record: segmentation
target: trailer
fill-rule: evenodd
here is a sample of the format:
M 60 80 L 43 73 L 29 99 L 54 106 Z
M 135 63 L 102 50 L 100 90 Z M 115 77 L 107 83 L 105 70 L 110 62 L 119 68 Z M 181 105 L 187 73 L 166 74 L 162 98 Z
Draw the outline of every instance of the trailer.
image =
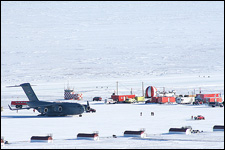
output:
M 224 131 L 224 125 L 214 125 L 213 127 L 213 131 Z
M 49 136 L 32 136 L 30 140 L 30 142 L 47 142 L 48 143 L 52 142 L 53 139 L 52 136 L 48 135 Z
M 176 97 L 176 103 L 181 104 L 193 104 L 191 103 L 195 102 L 195 97 Z
M 124 136 L 127 137 L 136 137 L 145 138 L 146 136 L 146 134 L 144 130 L 137 131 L 133 131 L 127 130 L 124 132 Z
M 189 126 L 185 127 L 177 128 L 171 128 L 169 129 L 169 133 L 176 134 L 188 134 L 186 135 L 191 134 L 192 130 L 193 129 Z
M 98 133 L 78 133 L 77 136 L 78 141 L 79 140 L 84 140 L 82 139 L 87 140 L 99 140 L 99 136 Z

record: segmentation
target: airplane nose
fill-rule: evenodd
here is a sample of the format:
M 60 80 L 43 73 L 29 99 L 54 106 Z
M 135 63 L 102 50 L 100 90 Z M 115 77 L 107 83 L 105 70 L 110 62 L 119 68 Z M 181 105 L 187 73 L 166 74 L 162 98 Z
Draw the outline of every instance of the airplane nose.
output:
M 83 113 L 85 109 L 84 109 L 83 105 L 79 105 L 78 107 L 81 112 Z

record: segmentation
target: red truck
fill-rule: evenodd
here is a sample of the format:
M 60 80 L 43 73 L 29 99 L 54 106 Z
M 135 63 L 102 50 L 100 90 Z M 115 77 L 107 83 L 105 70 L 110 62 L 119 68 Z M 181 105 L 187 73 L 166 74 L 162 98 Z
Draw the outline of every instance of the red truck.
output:
M 194 119 L 197 120 L 205 120 L 205 117 L 201 115 L 197 115 L 199 116 L 195 116 Z
M 11 106 L 15 106 L 17 108 L 22 108 L 22 107 L 27 105 L 27 102 L 30 102 L 28 101 L 11 101 Z

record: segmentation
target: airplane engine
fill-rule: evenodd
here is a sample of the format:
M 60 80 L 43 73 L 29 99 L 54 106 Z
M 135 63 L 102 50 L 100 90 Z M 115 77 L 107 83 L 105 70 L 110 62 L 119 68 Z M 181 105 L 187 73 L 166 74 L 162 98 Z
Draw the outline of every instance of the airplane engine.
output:
M 58 106 L 58 112 L 62 112 L 63 109 L 62 106 Z
M 48 112 L 48 108 L 46 106 L 44 109 L 44 113 L 47 113 Z
M 57 112 L 62 112 L 63 109 L 61 105 L 57 105 L 55 106 L 54 107 L 54 111 Z
M 90 111 L 90 106 L 87 106 L 86 111 Z

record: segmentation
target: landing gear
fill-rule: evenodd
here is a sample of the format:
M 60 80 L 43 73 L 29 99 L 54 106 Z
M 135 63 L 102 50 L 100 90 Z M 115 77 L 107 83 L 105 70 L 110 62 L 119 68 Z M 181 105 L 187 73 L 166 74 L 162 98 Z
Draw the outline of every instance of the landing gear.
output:
M 22 107 L 22 105 L 16 105 L 16 108 L 21 109 Z

